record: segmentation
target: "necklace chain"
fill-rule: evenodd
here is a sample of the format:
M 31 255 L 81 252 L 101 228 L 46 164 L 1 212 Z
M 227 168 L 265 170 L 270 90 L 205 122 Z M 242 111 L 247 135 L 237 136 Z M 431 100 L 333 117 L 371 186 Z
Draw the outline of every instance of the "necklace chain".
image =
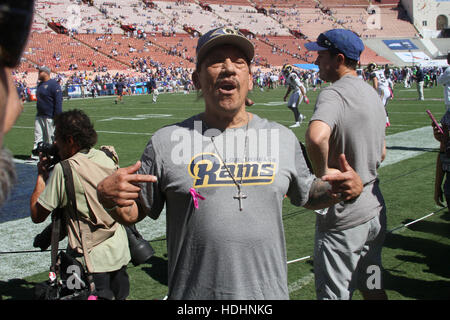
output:
M 238 194 L 234 198 L 239 200 L 239 208 L 241 212 L 243 209 L 242 203 L 242 199 L 248 198 L 247 197 L 247 196 L 243 194 L 242 193 L 242 187 L 244 172 L 243 173 L 244 168 L 242 168 L 241 177 L 240 182 L 237 182 L 236 179 L 229 168 L 226 164 L 217 147 L 214 141 L 215 137 L 216 136 L 211 136 L 210 138 L 215 150 L 228 173 L 231 178 L 236 186 L 238 191 Z M 247 112 L 247 121 L 245 133 L 244 152 L 244 164 L 247 159 L 248 137 L 248 128 L 250 120 L 249 115 Z

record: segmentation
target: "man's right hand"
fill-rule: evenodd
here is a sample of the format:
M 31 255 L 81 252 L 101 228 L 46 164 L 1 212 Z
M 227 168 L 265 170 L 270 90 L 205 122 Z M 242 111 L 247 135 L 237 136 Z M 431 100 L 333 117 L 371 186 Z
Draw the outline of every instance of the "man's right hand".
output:
M 128 167 L 118 169 L 116 172 L 103 180 L 97 185 L 97 190 L 100 201 L 105 208 L 111 208 L 115 206 L 122 207 L 128 207 L 133 205 L 139 196 L 139 192 L 141 189 L 135 184 L 144 182 L 152 183 L 158 181 L 155 176 L 151 175 L 135 174 L 141 166 L 141 161 L 137 161 L 135 164 Z

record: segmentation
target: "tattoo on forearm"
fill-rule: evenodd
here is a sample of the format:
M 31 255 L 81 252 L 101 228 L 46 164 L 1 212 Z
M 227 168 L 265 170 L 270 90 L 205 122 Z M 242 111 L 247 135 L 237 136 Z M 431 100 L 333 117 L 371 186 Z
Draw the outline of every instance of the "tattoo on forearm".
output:
M 327 182 L 320 180 L 322 179 L 316 178 L 311 187 L 309 195 L 309 199 L 305 206 L 306 207 L 315 209 L 326 208 L 335 203 L 335 200 L 331 198 L 330 193 L 329 195 L 329 190 L 331 190 L 331 185 Z

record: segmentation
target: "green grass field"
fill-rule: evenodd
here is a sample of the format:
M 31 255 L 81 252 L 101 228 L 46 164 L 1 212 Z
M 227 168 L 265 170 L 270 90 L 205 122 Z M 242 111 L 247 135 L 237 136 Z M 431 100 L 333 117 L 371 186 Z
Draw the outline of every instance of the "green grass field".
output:
M 388 209 L 388 230 L 397 229 L 388 235 L 383 252 L 385 283 L 389 299 L 450 299 L 450 216 L 445 209 L 407 228 L 397 228 L 403 224 L 422 217 L 439 209 L 433 202 L 434 177 L 437 148 L 422 148 L 420 155 L 383 167 L 379 171 L 381 186 Z M 151 104 L 151 96 L 125 96 L 123 104 L 114 105 L 114 97 L 64 101 L 63 110 L 76 108 L 83 109 L 93 120 L 99 135 L 98 145 L 114 145 L 119 155 L 121 166 L 127 166 L 139 159 L 152 133 L 164 126 L 187 118 L 203 111 L 203 101 L 198 99 L 195 93 L 181 94 L 160 94 L 157 104 Z M 444 113 L 442 88 L 425 89 L 426 101 L 417 101 L 415 86 L 410 90 L 398 85 L 395 92 L 395 98 L 388 106 L 392 126 L 385 131 L 390 135 L 431 125 L 425 110 L 430 109 L 438 120 Z M 150 239 L 156 253 L 146 264 L 135 267 L 130 263 L 128 270 L 131 284 L 130 299 L 162 299 L 167 293 L 167 254 L 165 238 Z M 312 211 L 293 206 L 286 199 L 284 203 L 283 214 L 286 236 L 288 260 L 311 256 L 313 252 L 315 215 Z M 282 100 L 286 88 L 281 88 L 263 92 L 256 89 L 249 96 L 257 103 L 249 111 L 287 126 L 293 123 L 293 115 Z M 35 103 L 26 103 L 24 112 L 6 138 L 5 144 L 19 160 L 28 157 L 32 148 L 35 111 Z M 305 260 L 288 265 L 288 280 L 291 299 L 300 300 L 315 299 L 312 259 Z M 46 280 L 47 271 L 22 279 L 0 284 L 0 294 L 5 299 L 31 299 L 33 283 Z M 300 105 L 301 112 L 310 119 L 318 92 L 307 92 L 312 103 Z M 303 143 L 306 129 L 306 123 L 292 130 Z M 145 219 L 141 223 L 152 224 L 152 219 Z M 361 299 L 360 293 L 355 293 L 354 299 Z

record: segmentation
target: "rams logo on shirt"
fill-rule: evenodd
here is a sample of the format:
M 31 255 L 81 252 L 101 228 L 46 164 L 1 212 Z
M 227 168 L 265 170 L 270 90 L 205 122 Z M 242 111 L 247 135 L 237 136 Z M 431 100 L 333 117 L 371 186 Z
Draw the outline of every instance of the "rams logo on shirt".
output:
M 242 176 L 242 185 L 262 185 L 271 184 L 275 177 L 276 167 L 276 163 L 268 161 L 256 162 L 248 162 L 226 163 L 226 167 L 225 166 L 217 155 L 212 153 L 201 153 L 192 158 L 188 167 L 189 173 L 194 179 L 194 188 L 208 187 L 229 186 L 235 186 L 235 185 L 226 168 L 227 166 L 236 181 L 240 182 Z

